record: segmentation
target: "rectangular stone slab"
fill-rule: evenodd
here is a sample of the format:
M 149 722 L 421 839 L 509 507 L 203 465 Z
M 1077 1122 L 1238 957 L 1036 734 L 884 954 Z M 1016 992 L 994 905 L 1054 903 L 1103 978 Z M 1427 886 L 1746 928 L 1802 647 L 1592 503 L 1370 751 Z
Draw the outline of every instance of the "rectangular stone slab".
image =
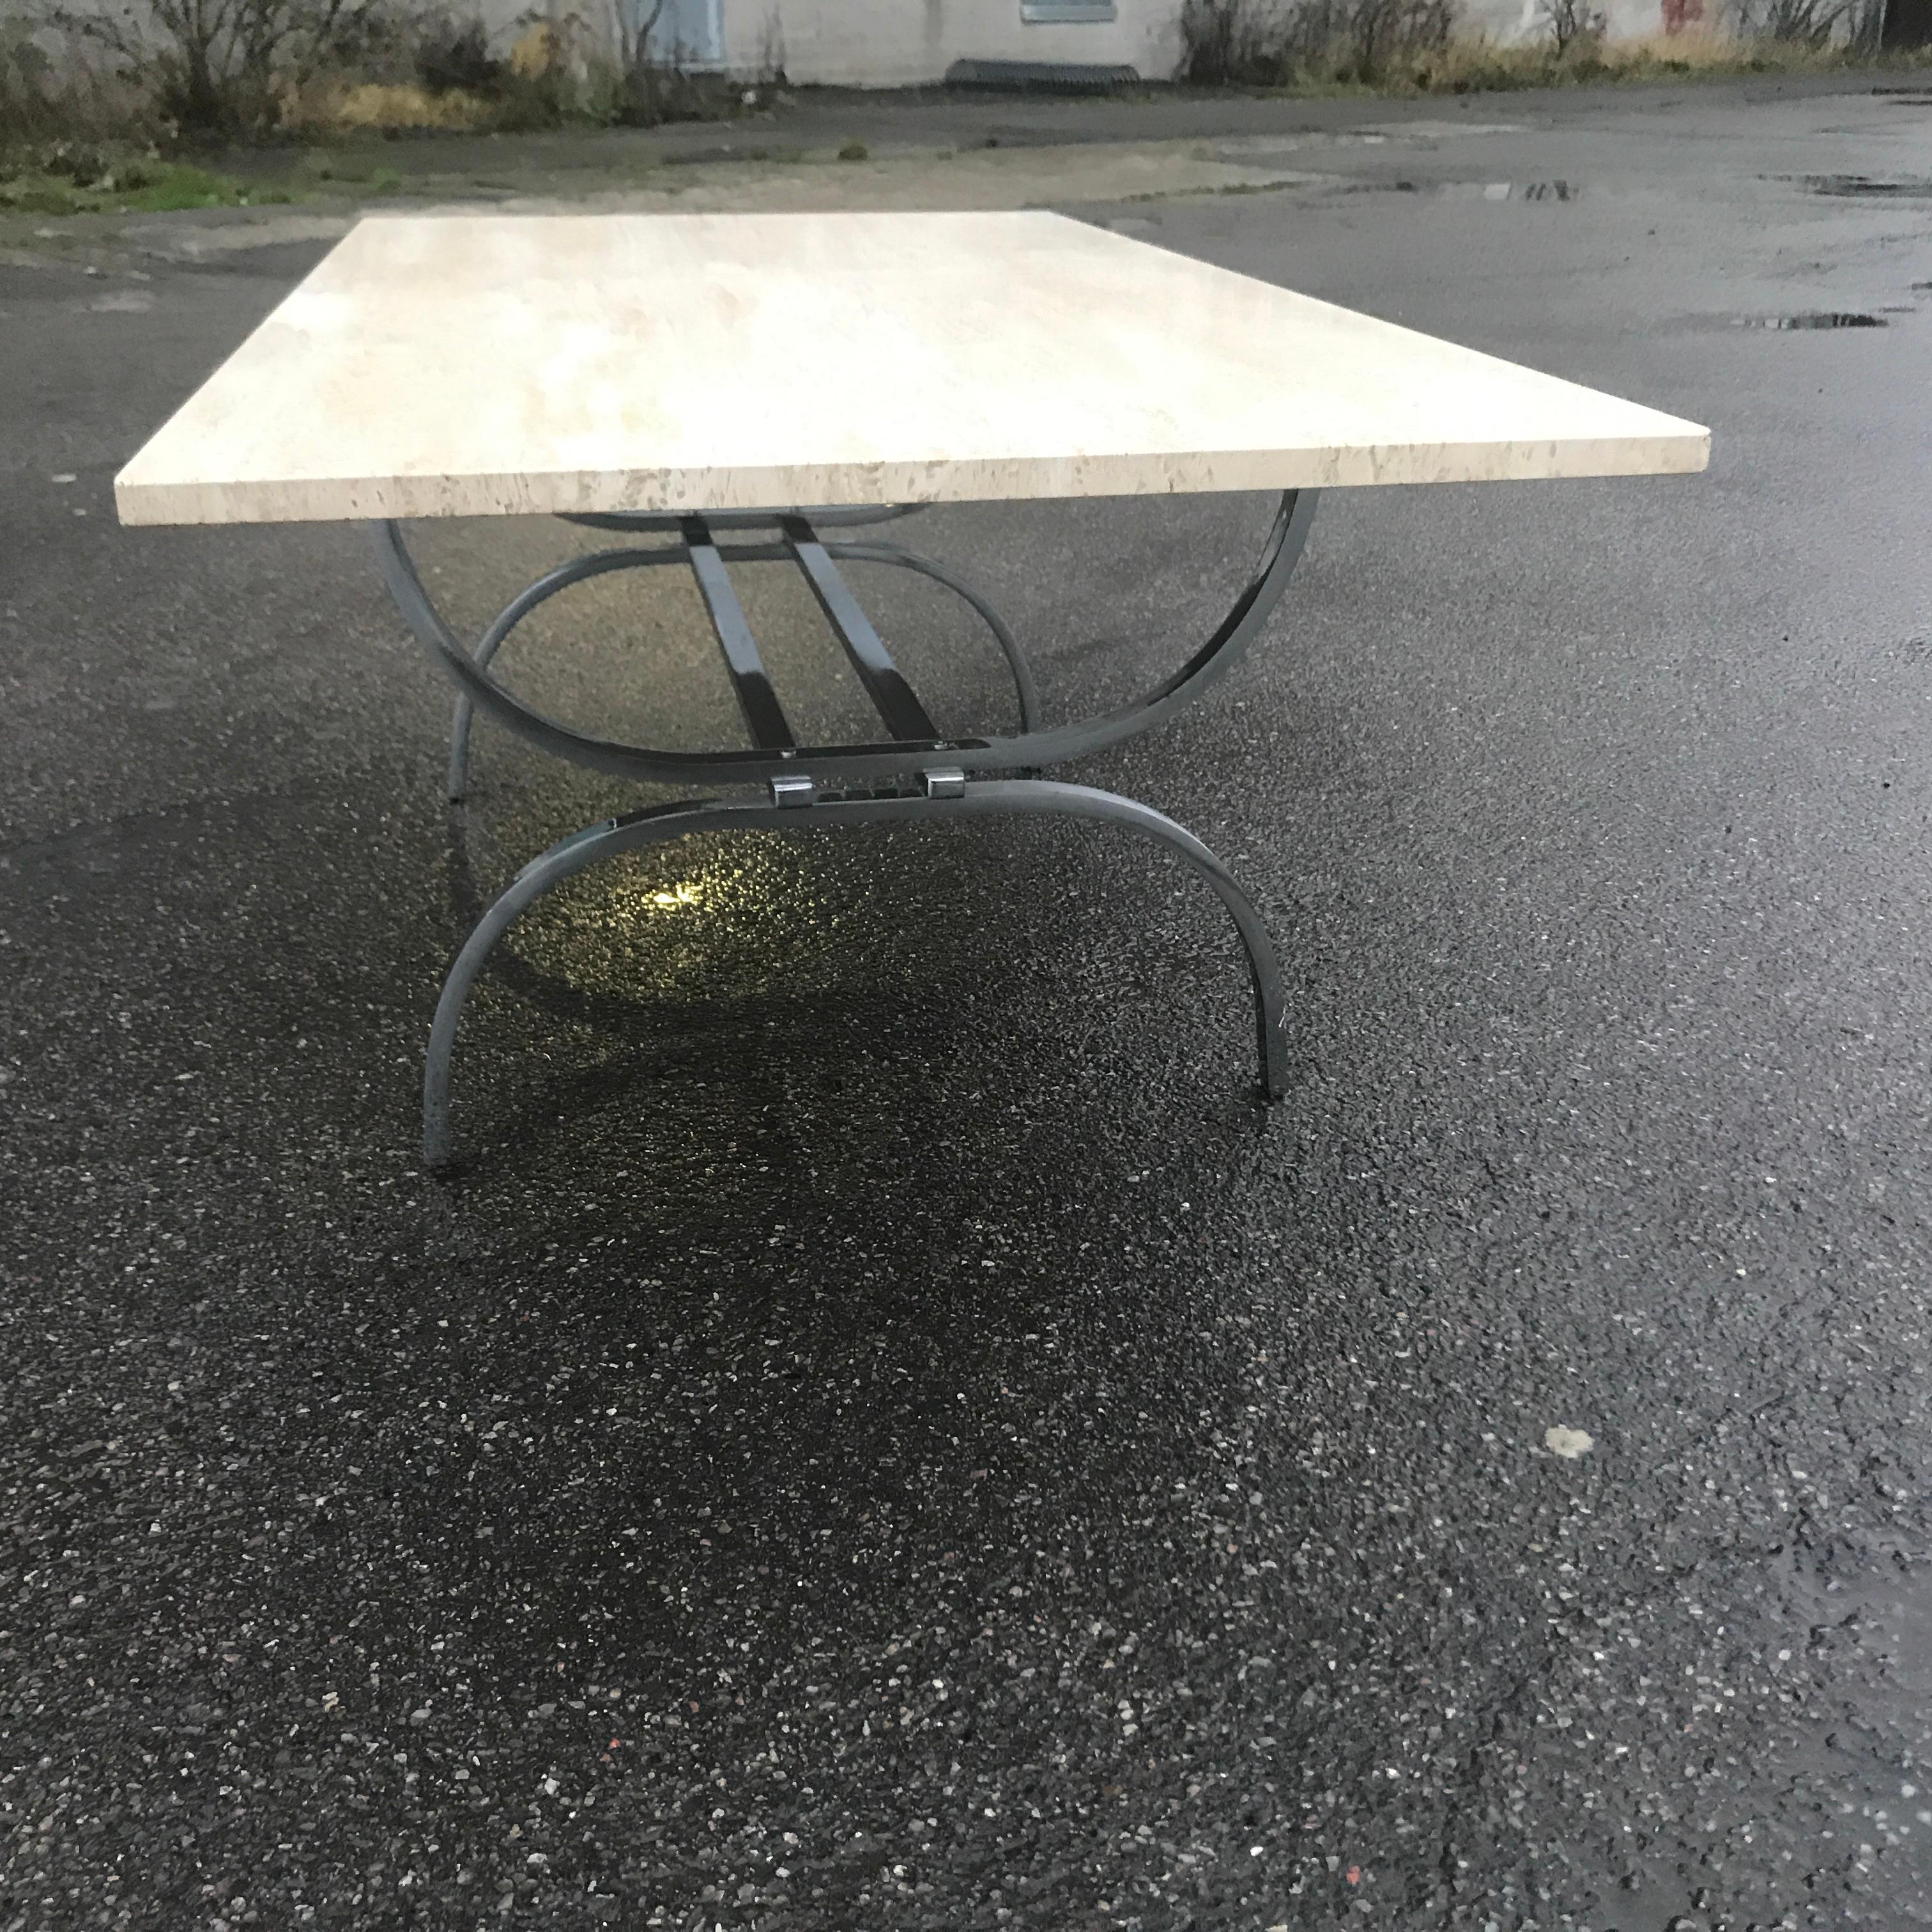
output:
M 115 486 L 124 523 L 213 523 L 852 504 L 1424 483 L 1696 471 L 1708 461 L 1708 431 L 1694 424 L 1061 216 L 1033 212 L 394 216 L 363 220 L 128 464 Z

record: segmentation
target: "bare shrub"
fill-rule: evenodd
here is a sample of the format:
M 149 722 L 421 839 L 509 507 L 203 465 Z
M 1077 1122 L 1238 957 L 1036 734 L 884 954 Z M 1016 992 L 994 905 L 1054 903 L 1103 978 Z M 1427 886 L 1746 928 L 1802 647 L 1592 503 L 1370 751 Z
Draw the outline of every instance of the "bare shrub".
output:
M 353 64 L 388 28 L 376 0 L 149 0 L 144 7 L 102 14 L 58 5 L 50 9 L 49 20 L 72 40 L 99 49 L 117 68 L 146 92 L 160 114 L 178 130 L 200 134 L 260 134 L 276 124 L 283 100 L 306 86 L 326 67 Z
M 447 13 L 430 13 L 416 26 L 412 35 L 412 61 L 417 78 L 431 94 L 465 93 L 486 96 L 499 88 L 504 73 L 504 63 L 491 52 L 487 31 L 480 19 L 457 20 Z
M 146 143 L 156 131 L 143 98 L 122 80 L 110 63 L 68 43 L 41 20 L 16 13 L 0 14 L 0 159 L 53 142 Z
M 1537 16 L 1559 58 L 1569 56 L 1574 50 L 1600 43 L 1606 30 L 1606 17 L 1603 10 L 1588 0 L 1538 0 Z
M 1455 0 L 1346 0 L 1330 10 L 1339 17 L 1328 43 L 1333 56 L 1339 56 L 1336 76 L 1371 85 L 1384 80 L 1403 63 L 1443 50 L 1449 43 L 1456 22 Z
M 29 22 L 16 16 L 0 17 L 0 148 L 33 139 L 47 131 L 53 122 L 56 86 L 50 57 L 34 38 Z
M 1198 85 L 1282 86 L 1305 79 L 1378 86 L 1418 58 L 1441 52 L 1449 43 L 1456 22 L 1455 0 L 1184 0 L 1183 78 Z
M 1184 52 L 1180 76 L 1184 82 L 1197 86 L 1270 85 L 1286 79 L 1280 64 L 1285 44 L 1280 16 L 1251 0 L 1184 0 L 1180 23 Z
M 1737 24 L 1744 37 L 1820 48 L 1830 42 L 1849 10 L 1849 0 L 1739 0 L 1736 10 Z
M 526 130 L 574 122 L 598 125 L 652 126 L 673 121 L 722 118 L 737 112 L 772 84 L 768 74 L 748 82 L 745 76 L 692 71 L 680 62 L 676 51 L 654 46 L 652 34 L 664 10 L 662 0 L 644 0 L 640 9 L 615 0 L 601 19 L 572 11 L 535 22 L 499 61 L 484 43 L 446 25 L 423 44 L 416 68 L 425 86 L 488 104 L 491 124 L 506 130 Z
M 734 97 L 728 84 L 718 76 L 694 74 L 684 62 L 684 50 L 654 48 L 653 37 L 665 11 L 666 0 L 643 0 L 634 7 L 623 0 L 612 0 L 620 83 L 614 118 L 625 126 L 652 126 L 672 120 L 707 119 L 729 112 Z
M 1883 0 L 1736 0 L 1735 22 L 1742 37 L 1819 52 L 1838 44 L 1853 51 L 1875 52 L 1879 46 L 1884 15 Z

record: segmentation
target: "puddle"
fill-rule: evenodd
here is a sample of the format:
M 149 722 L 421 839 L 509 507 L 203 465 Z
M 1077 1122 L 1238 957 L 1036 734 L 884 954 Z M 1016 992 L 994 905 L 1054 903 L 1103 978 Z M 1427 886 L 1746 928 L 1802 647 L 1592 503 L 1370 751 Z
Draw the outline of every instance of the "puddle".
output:
M 1244 161 L 1288 154 L 1302 154 L 1311 148 L 1386 146 L 1407 142 L 1428 144 L 1456 136 L 1490 136 L 1514 134 L 1529 131 L 1523 124 L 1480 122 L 1463 124 L 1438 119 L 1366 124 L 1353 130 L 1224 136 L 1214 142 L 1216 158 Z
M 1475 122 L 1466 123 L 1448 120 L 1422 118 L 1370 124 L 1356 130 L 1360 134 L 1396 139 L 1436 140 L 1466 136 L 1488 136 L 1520 134 L 1529 131 L 1527 124 Z
M 1733 316 L 1732 326 L 1774 331 L 1862 328 L 1881 328 L 1889 326 L 1881 316 L 1867 313 L 1824 311 L 1769 316 Z
M 1429 182 L 1398 179 L 1384 182 L 1366 182 L 1352 184 L 1350 192 L 1397 192 L 1457 200 L 1490 202 L 1571 202 L 1581 198 L 1579 185 L 1563 179 L 1527 182 L 1463 181 Z
M 1806 188 L 1814 194 L 1834 198 L 1864 198 L 1892 200 L 1932 200 L 1932 178 L 1910 177 L 1887 178 L 1857 175 L 1809 176 L 1802 178 Z

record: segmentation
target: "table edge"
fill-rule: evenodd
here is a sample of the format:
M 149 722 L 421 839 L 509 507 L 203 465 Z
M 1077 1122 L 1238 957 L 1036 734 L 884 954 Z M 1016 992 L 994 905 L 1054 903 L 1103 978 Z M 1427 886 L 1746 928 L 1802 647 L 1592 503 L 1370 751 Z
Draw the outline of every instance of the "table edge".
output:
M 142 481 L 136 458 L 114 481 L 118 520 L 129 527 L 628 512 L 692 513 L 782 506 L 1024 500 L 1696 474 L 1708 466 L 1712 440 L 1709 429 L 1686 422 L 1652 435 L 1535 443 L 1484 443 L 1266 452 L 1213 451 L 1036 458 L 999 457 L 958 461 L 706 468 L 700 471 L 550 472 L 255 480 Z

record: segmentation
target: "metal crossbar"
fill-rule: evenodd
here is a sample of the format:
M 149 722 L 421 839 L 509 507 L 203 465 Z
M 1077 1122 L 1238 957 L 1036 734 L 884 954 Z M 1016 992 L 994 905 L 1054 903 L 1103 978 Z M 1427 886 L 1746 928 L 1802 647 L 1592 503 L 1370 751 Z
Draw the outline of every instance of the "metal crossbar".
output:
M 796 745 L 721 556 L 702 519 L 687 518 L 683 532 L 688 559 L 726 663 L 735 695 L 755 744 L 764 748 L 793 748 Z
M 801 515 L 783 518 L 780 526 L 788 546 L 846 651 L 892 739 L 931 743 L 939 734 L 928 714 L 893 662 L 880 639 L 834 566 L 813 528 Z
M 892 543 L 828 538 L 798 509 L 695 514 L 610 514 L 569 519 L 601 528 L 676 536 L 680 541 L 596 552 L 560 565 L 513 598 L 471 649 L 461 644 L 430 599 L 394 521 L 370 526 L 382 574 L 406 621 L 459 691 L 452 734 L 448 794 L 454 802 L 466 796 L 470 722 L 477 710 L 541 749 L 606 774 L 647 782 L 758 785 L 762 796 L 689 798 L 602 822 L 564 840 L 527 866 L 484 914 L 453 963 L 439 1001 L 424 1074 L 424 1154 L 433 1169 L 450 1164 L 449 1082 L 453 1047 L 469 992 L 496 943 L 528 905 L 566 878 L 613 854 L 712 830 L 786 830 L 1000 813 L 1051 814 L 1122 825 L 1154 838 L 1214 888 L 1233 920 L 1246 953 L 1255 1001 L 1262 1096 L 1272 1100 L 1285 1090 L 1288 1062 L 1282 974 L 1258 909 L 1206 847 L 1170 818 L 1110 792 L 1016 774 L 1099 751 L 1163 722 L 1234 665 L 1258 634 L 1302 551 L 1315 506 L 1312 491 L 1284 495 L 1254 573 L 1210 638 L 1141 702 L 1070 724 L 1042 725 L 1030 668 L 1014 635 L 985 600 L 945 566 Z M 530 613 L 570 586 L 611 572 L 681 564 L 692 570 L 752 742 L 749 748 L 683 753 L 632 746 L 580 732 L 530 706 L 490 674 L 492 658 Z M 950 738 L 938 730 L 838 569 L 835 559 L 910 570 L 950 588 L 981 618 L 1000 648 L 1014 682 L 1021 722 L 1016 734 Z M 789 562 L 800 569 L 880 717 L 886 739 L 820 747 L 797 744 L 730 581 L 728 563 Z M 828 528 L 884 520 L 905 511 L 848 508 L 821 513 Z M 777 540 L 719 542 L 722 530 L 776 531 Z

